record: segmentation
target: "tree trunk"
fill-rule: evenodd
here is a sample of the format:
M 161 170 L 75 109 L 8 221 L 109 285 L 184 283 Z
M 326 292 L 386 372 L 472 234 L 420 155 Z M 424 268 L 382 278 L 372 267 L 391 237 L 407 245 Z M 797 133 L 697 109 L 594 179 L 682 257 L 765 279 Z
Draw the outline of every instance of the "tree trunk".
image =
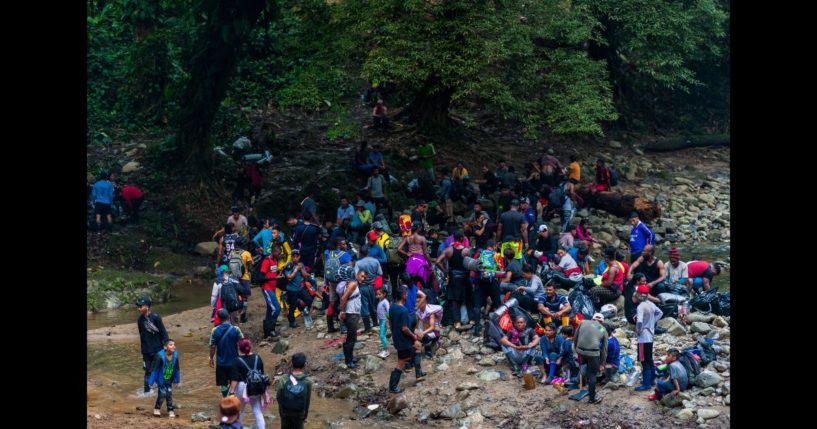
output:
M 650 141 L 645 147 L 646 150 L 651 151 L 660 152 L 677 150 L 694 147 L 719 146 L 730 146 L 730 134 L 714 134 L 712 135 L 697 135 L 685 137 L 675 137 L 662 140 Z
M 417 128 L 421 133 L 433 135 L 445 134 L 450 128 L 451 122 L 448 116 L 448 111 L 454 90 L 448 87 L 440 88 L 440 83 L 438 78 L 432 76 L 427 79 L 423 87 L 417 94 L 406 110 L 406 114 L 417 124 Z
M 212 122 L 225 95 L 230 78 L 240 58 L 240 49 L 256 24 L 265 4 L 265 0 L 212 1 L 213 7 L 190 63 L 191 78 L 182 96 L 180 113 L 178 118 L 177 153 L 179 160 L 183 162 L 186 168 L 206 172 L 213 161 L 210 138 Z
M 627 195 L 616 192 L 599 192 L 591 194 L 583 190 L 577 191 L 589 207 L 599 209 L 618 216 L 625 217 L 634 211 L 638 213 L 641 220 L 647 222 L 651 221 L 656 218 L 660 217 L 662 210 L 659 204 L 648 200 L 639 196 Z

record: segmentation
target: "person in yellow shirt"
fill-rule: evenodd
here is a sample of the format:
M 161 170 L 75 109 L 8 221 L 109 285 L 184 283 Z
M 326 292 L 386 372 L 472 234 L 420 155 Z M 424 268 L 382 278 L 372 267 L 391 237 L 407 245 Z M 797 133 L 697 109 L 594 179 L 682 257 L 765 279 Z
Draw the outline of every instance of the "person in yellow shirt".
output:
M 575 185 L 579 184 L 581 177 L 581 168 L 578 162 L 578 159 L 576 155 L 570 155 L 570 164 L 568 165 L 569 179 L 570 182 Z
M 458 162 L 456 167 L 452 169 L 451 176 L 452 180 L 460 180 L 469 178 L 468 170 L 464 166 L 462 162 Z

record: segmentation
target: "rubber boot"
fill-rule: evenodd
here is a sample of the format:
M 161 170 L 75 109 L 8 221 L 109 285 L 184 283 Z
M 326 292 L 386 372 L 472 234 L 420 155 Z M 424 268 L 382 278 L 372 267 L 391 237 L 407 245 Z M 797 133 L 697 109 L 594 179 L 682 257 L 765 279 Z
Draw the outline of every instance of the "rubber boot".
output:
M 415 353 L 413 360 L 414 362 L 415 378 L 415 382 L 417 382 L 421 381 L 425 378 L 426 374 L 422 371 L 421 366 L 421 357 L 419 353 Z
M 347 368 L 353 368 L 356 366 L 354 362 L 353 353 L 354 347 L 354 343 L 344 343 L 342 349 L 343 347 L 344 360 Z
M 519 375 L 520 369 L 518 365 L 512 358 L 510 353 L 506 353 L 505 355 L 510 365 L 512 372 L 513 375 L 519 377 Z
M 398 385 L 403 372 L 402 370 L 395 368 L 391 373 L 389 383 L 389 393 L 401 393 L 403 389 L 400 389 Z
M 427 345 L 425 346 L 424 347 L 424 352 L 425 356 L 427 359 L 431 359 L 433 358 L 432 349 L 431 345 Z
M 642 384 L 634 389 L 636 391 L 644 391 L 651 390 L 652 388 L 653 374 L 654 368 L 645 368 L 642 377 Z

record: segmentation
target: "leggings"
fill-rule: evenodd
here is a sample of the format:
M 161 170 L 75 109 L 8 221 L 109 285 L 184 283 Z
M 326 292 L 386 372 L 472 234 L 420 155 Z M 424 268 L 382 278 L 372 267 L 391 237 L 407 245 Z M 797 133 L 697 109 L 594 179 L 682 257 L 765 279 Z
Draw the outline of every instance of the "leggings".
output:
M 249 396 L 252 411 L 255 418 L 255 429 L 265 429 L 265 422 L 262 410 L 262 398 L 260 394 L 255 396 Z M 246 383 L 240 381 L 236 389 L 236 397 L 242 398 L 246 387 Z M 244 410 L 247 403 L 242 400 L 240 414 L 241 416 L 245 415 Z
M 387 329 L 386 324 L 386 320 L 384 320 L 386 319 L 380 320 L 379 326 L 380 330 L 379 331 L 379 335 L 382 347 L 385 351 L 388 347 L 388 342 L 386 336 L 386 331 Z

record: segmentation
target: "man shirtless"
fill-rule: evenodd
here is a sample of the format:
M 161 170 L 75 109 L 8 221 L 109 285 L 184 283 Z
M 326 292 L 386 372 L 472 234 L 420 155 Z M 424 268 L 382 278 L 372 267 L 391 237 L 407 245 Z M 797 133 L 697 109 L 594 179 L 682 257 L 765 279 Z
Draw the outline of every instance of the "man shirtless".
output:
M 406 265 L 406 272 L 410 274 L 414 279 L 420 279 L 423 283 L 424 289 L 429 285 L 428 281 L 432 270 L 432 262 L 430 257 L 426 238 L 421 234 L 422 230 L 421 223 L 416 221 L 411 224 L 411 234 L 407 237 L 403 237 L 398 245 L 398 252 L 408 258 Z

